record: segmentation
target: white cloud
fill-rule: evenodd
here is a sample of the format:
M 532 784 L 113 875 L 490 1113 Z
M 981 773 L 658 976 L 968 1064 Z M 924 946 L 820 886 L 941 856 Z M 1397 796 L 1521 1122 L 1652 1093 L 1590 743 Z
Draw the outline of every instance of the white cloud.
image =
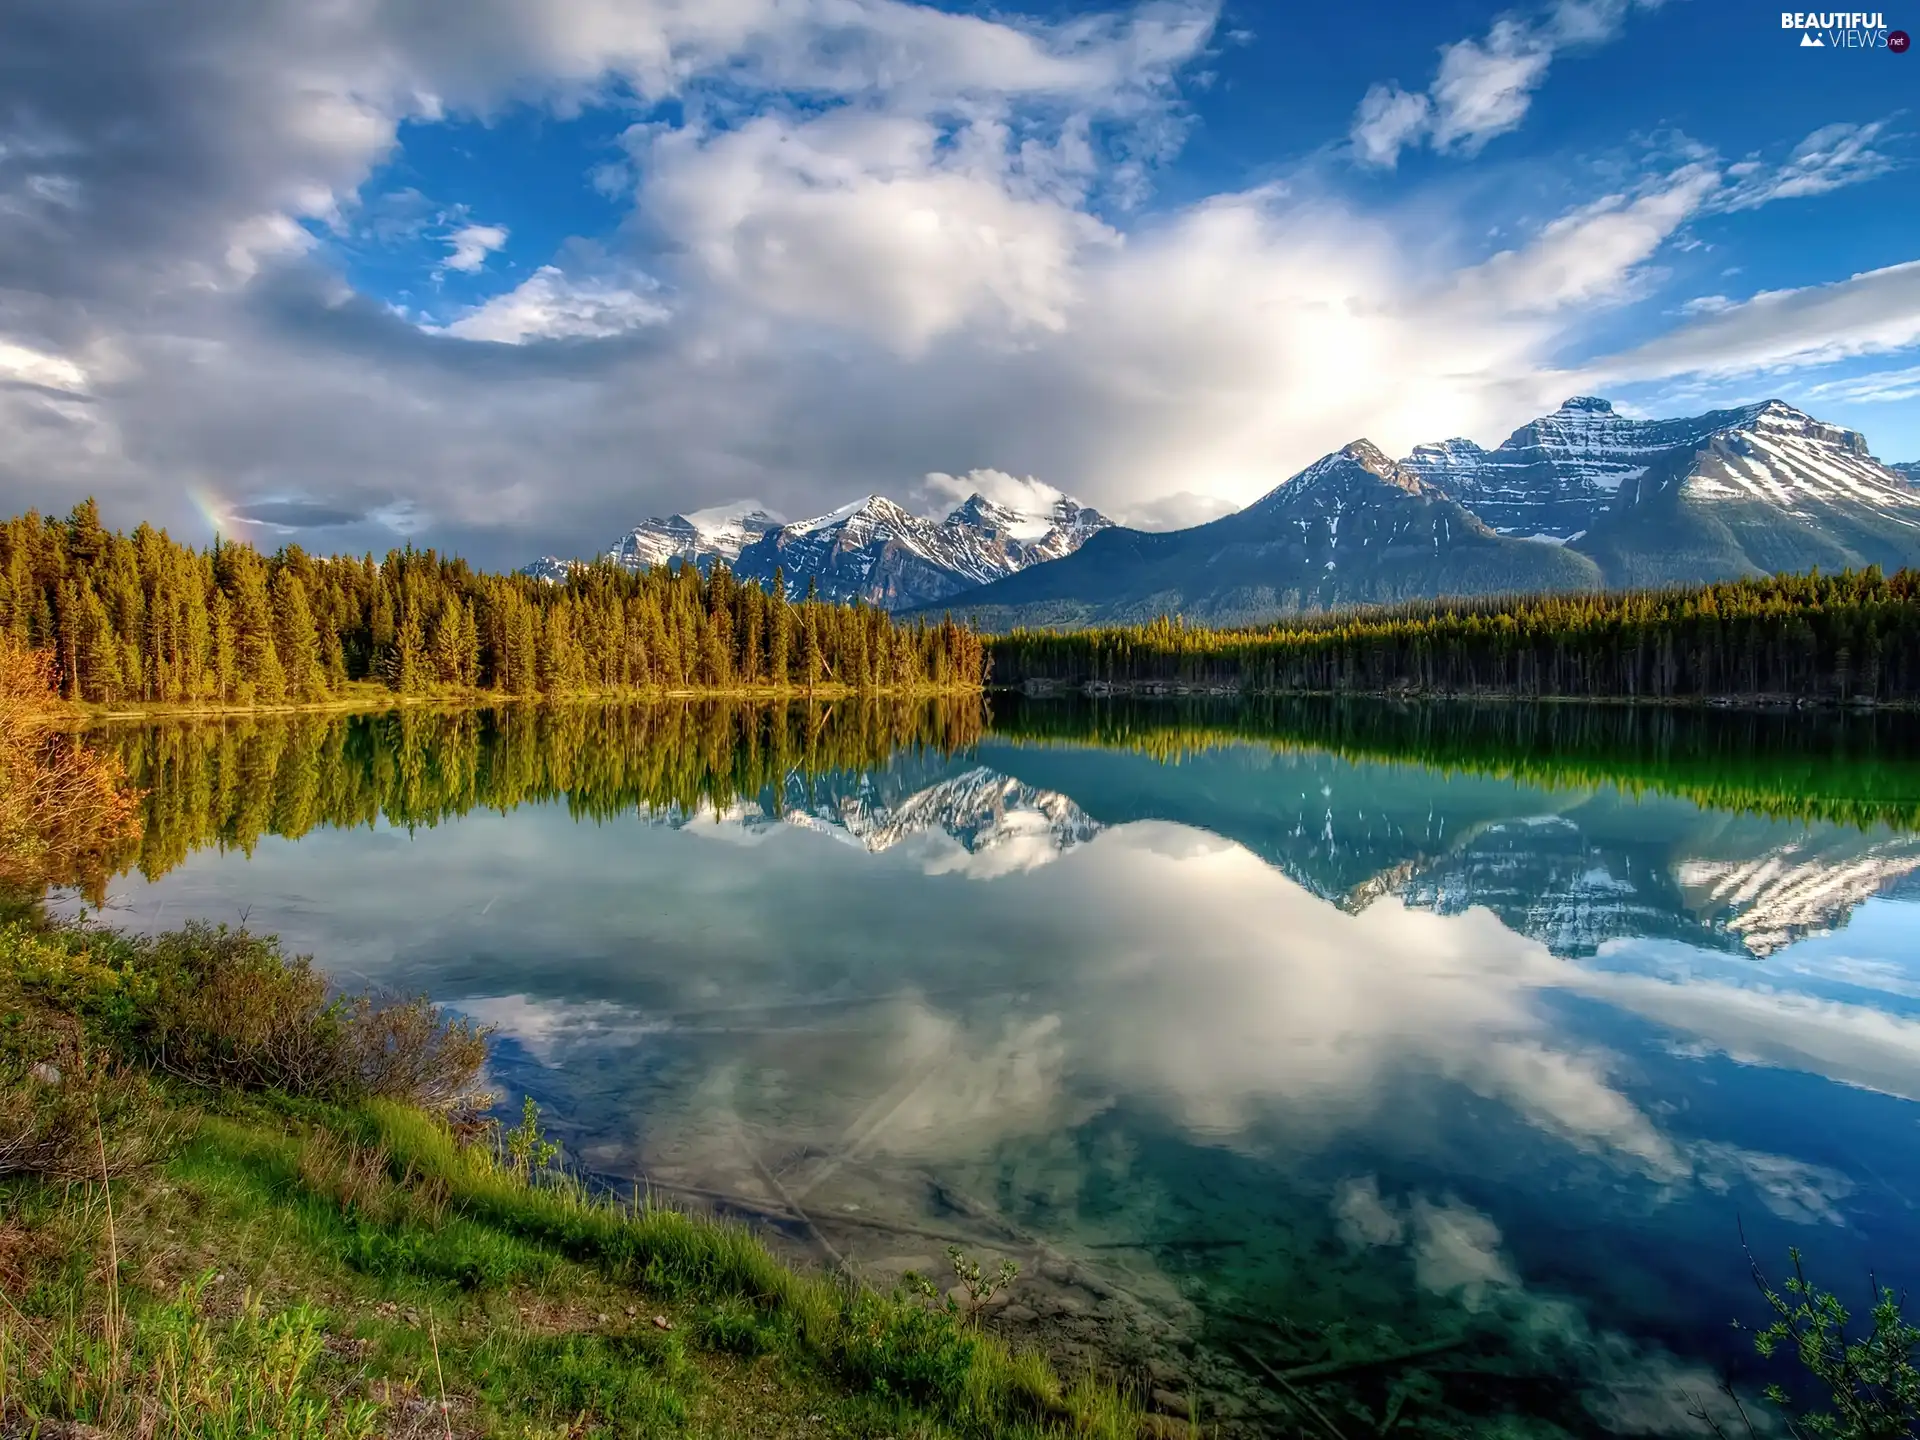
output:
M 0 338 L 0 382 L 8 381 L 77 394 L 86 393 L 89 383 L 87 372 L 81 365 L 66 357 L 50 353 L 22 343 Z
M 1431 125 L 1432 104 L 1426 94 L 1405 91 L 1395 82 L 1381 82 L 1370 87 L 1359 108 L 1351 131 L 1351 138 L 1361 160 L 1368 164 L 1390 168 L 1396 164 L 1401 150 L 1427 133 Z
M 446 241 L 450 252 L 440 269 L 473 274 L 483 268 L 489 255 L 502 249 L 507 242 L 510 232 L 505 226 L 468 224 L 455 231 Z
M 1845 1224 L 1837 1205 L 1856 1189 L 1851 1180 L 1833 1169 L 1784 1156 L 1756 1151 L 1721 1142 L 1696 1142 L 1689 1150 L 1702 1186 L 1722 1194 L 1743 1183 L 1752 1189 L 1771 1213 L 1794 1224 Z
M 1728 167 L 1733 182 L 1718 204 L 1721 209 L 1736 211 L 1754 208 L 1777 200 L 1815 196 L 1878 177 L 1897 168 L 1897 161 L 1873 145 L 1886 132 L 1891 121 L 1883 120 L 1864 124 L 1834 123 L 1816 130 L 1804 139 L 1781 165 L 1773 168 L 1751 158 Z
M 1544 78 L 1553 53 L 1550 39 L 1508 16 L 1496 21 L 1484 41 L 1463 40 L 1444 48 L 1438 73 L 1432 87 L 1433 115 L 1430 141 L 1437 150 L 1475 154 L 1489 140 L 1518 127 L 1530 106 L 1532 93 Z
M 1452 298 L 1468 313 L 1490 309 L 1498 313 L 1545 312 L 1622 296 L 1629 290 L 1639 268 L 1716 189 L 1719 177 L 1709 168 L 1696 165 L 1680 169 L 1637 198 L 1613 194 L 1549 223 L 1523 250 L 1502 252 L 1459 275 Z
M 1893 403 L 1920 399 L 1920 365 L 1891 370 L 1875 371 L 1841 380 L 1822 382 L 1808 387 L 1801 395 L 1807 403 L 1837 402 L 1854 404 Z
M 655 287 L 642 276 L 619 280 L 569 277 L 556 266 L 543 266 L 519 286 L 491 299 L 446 327 L 446 333 L 467 340 L 520 344 L 542 340 L 609 338 L 665 321 L 670 316 Z
M 1457 1201 L 1434 1202 L 1422 1196 L 1415 1198 L 1411 1205 L 1412 1243 L 1416 1280 L 1422 1287 L 1437 1294 L 1457 1296 L 1468 1311 L 1482 1309 L 1492 1291 L 1516 1289 L 1519 1277 L 1501 1252 L 1501 1233 L 1490 1217 Z
M 85 419 L 49 418 L 47 393 L 0 395 L 0 485 L 44 508 L 97 492 L 116 521 L 149 518 L 200 534 L 180 495 L 214 475 L 240 499 L 295 491 L 321 501 L 411 498 L 410 522 L 486 564 L 589 549 L 635 516 L 751 492 L 805 514 L 924 475 L 992 466 L 1150 527 L 1194 523 L 1262 493 L 1323 452 L 1364 434 L 1393 451 L 1442 434 L 1499 435 L 1580 385 L 1554 364 L 1605 308 L 1642 294 L 1659 251 L 1714 194 L 1698 166 L 1569 210 L 1490 259 L 1443 216 L 1362 213 L 1317 189 L 1312 175 L 1168 209 L 1119 229 L 1113 219 L 1185 133 L 1178 81 L 1210 42 L 1213 6 L 1152 4 L 1053 22 L 949 14 L 898 0 L 574 0 L 498 0 L 450 35 L 391 8 L 347 11 L 265 0 L 232 24 L 115 31 L 104 57 L 84 0 L 49 12 L 72 33 L 36 106 L 35 163 L 68 203 L 0 195 L 0 239 L 38 268 L 16 287 L 35 313 L 1 316 L 8 334 L 46 355 L 124 357 Z M 625 91 L 679 101 L 677 128 L 639 128 L 598 182 L 635 205 L 621 236 L 649 246 L 647 265 L 574 249 L 435 333 L 352 293 L 316 246 L 446 230 L 423 196 L 356 201 L 408 122 L 485 118 L 519 102 L 562 112 Z M 1548 54 L 1616 34 L 1628 5 L 1568 2 L 1447 48 L 1426 91 L 1378 90 L 1368 142 L 1382 159 L 1413 138 L 1465 151 L 1517 118 Z M 449 266 L 485 269 L 499 226 L 468 226 L 450 241 Z M 1832 135 L 1795 162 L 1821 174 L 1861 147 Z M 107 88 L 133 111 L 78 104 L 120 69 L 152 82 Z M 205 58 L 191 94 L 175 81 L 187 55 Z M 544 345 L 645 334 L 628 345 Z
M 1695 373 L 1725 375 L 1828 362 L 1852 356 L 1894 351 L 1920 342 L 1920 261 L 1908 261 L 1827 284 L 1759 293 L 1744 302 L 1717 307 L 1638 347 L 1591 367 L 1597 377 L 1640 379 Z
M 773 314 L 857 330 L 904 354 L 921 353 L 936 337 L 978 321 L 1012 332 L 1062 329 L 1075 292 L 1075 265 L 1084 247 L 1115 243 L 1113 232 L 1064 199 L 1028 182 L 1024 160 L 1009 155 L 997 126 L 972 124 L 955 133 L 916 117 L 836 112 L 803 123 L 767 115 L 730 130 L 707 134 L 692 128 L 645 135 L 643 164 L 651 177 L 641 201 L 654 221 L 688 248 L 708 279 Z
M 1602 43 L 1618 35 L 1634 0 L 1561 0 L 1534 19 L 1512 14 L 1497 17 L 1483 39 L 1467 38 L 1441 47 L 1436 75 L 1427 92 L 1409 92 L 1394 81 L 1373 84 L 1359 105 L 1349 134 L 1355 156 L 1362 164 L 1392 168 L 1404 148 L 1426 141 L 1438 152 L 1474 155 L 1489 141 L 1520 126 L 1557 53 L 1565 46 Z
M 1032 477 L 1019 477 L 992 468 L 979 468 L 958 476 L 933 471 L 924 476 L 920 489 L 929 515 L 941 516 L 973 495 L 979 494 L 994 504 L 1027 514 L 1044 513 L 1064 497 L 1060 490 Z

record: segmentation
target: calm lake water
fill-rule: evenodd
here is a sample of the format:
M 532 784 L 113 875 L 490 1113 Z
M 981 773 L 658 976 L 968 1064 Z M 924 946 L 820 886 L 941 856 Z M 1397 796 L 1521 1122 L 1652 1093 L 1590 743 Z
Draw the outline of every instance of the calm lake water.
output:
M 1072 1360 L 1099 1352 L 1249 1434 L 1300 1426 L 1257 1372 L 1288 1370 L 1346 1433 L 1685 1433 L 1721 1367 L 1757 1383 L 1749 1346 L 1728 1322 L 1760 1318 L 1740 1239 L 1777 1270 L 1790 1244 L 1851 1297 L 1868 1271 L 1911 1282 L 1920 1223 L 1920 719 L 1883 716 L 1741 715 L 1501 707 L 1083 705 L 995 698 L 990 721 L 968 708 L 558 710 L 164 725 L 110 733 L 151 793 L 143 854 L 109 888 L 112 920 L 149 929 L 200 916 L 277 932 L 344 981 L 423 991 L 498 1028 L 496 1086 L 540 1100 L 577 1162 L 763 1223 L 780 1244 L 873 1277 L 942 1269 L 945 1243 L 1024 1266 L 994 1324 Z

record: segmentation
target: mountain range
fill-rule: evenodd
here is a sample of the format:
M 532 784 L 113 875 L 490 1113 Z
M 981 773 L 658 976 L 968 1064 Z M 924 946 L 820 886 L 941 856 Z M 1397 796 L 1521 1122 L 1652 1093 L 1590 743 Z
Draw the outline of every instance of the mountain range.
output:
M 1678 420 L 1638 420 L 1621 416 L 1603 399 L 1577 396 L 1489 450 L 1463 438 L 1422 446 L 1399 462 L 1362 440 L 1318 461 L 1245 509 L 1194 529 L 1154 534 L 1114 526 L 1065 559 L 952 598 L 946 607 L 988 629 L 1136 622 L 1176 613 L 1212 623 L 1248 623 L 1303 611 L 1431 597 L 1680 584 L 1787 571 L 1920 564 L 1920 492 L 1910 467 L 1895 469 L 1874 459 L 1861 436 L 1775 401 Z
M 1292 613 L 1433 597 L 1682 584 L 1787 571 L 1920 564 L 1920 462 L 1884 465 L 1858 433 L 1822 422 L 1778 400 L 1681 419 L 1631 419 L 1598 397 L 1574 397 L 1489 450 L 1463 437 L 1418 446 L 1397 461 L 1363 438 L 1321 458 L 1243 510 L 1186 530 L 1152 532 L 1123 527 L 1067 496 L 1019 509 L 974 494 L 940 519 L 921 517 L 875 494 L 824 515 L 787 524 L 751 502 L 645 521 L 603 552 L 626 568 L 726 562 L 742 578 L 768 583 L 779 573 L 790 595 L 864 601 L 897 611 L 962 614 L 984 629 L 1137 622 L 1172 613 L 1211 623 L 1252 623 Z M 562 580 L 574 564 L 546 556 L 524 572 Z
M 858 599 L 893 610 L 925 605 L 1069 554 L 1112 521 L 1067 496 L 1026 508 L 996 503 L 976 492 L 937 520 L 915 515 L 884 496 L 870 495 L 824 515 L 786 524 L 753 502 L 646 520 L 603 552 L 604 558 L 631 570 L 688 562 L 704 571 L 723 561 L 741 578 L 767 584 L 780 575 L 791 599 L 813 592 L 823 599 L 841 603 Z M 545 556 L 522 571 L 542 579 L 563 580 L 575 563 Z

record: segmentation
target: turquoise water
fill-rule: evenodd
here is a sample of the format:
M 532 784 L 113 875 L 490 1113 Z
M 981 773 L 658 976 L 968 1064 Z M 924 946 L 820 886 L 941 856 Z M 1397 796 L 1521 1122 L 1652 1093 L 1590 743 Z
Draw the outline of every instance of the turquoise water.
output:
M 1689 1433 L 1723 1370 L 1751 1388 L 1760 1376 L 1732 1320 L 1761 1318 L 1740 1236 L 1771 1267 L 1794 1245 L 1850 1295 L 1870 1267 L 1897 1284 L 1912 1266 L 1920 1176 L 1920 833 L 1783 819 L 1597 783 L 1566 787 L 1262 744 L 1212 744 L 1171 760 L 1088 744 L 1019 742 L 989 733 L 953 751 L 915 746 L 846 766 L 792 767 L 722 803 L 582 807 L 559 797 L 447 814 L 411 830 L 385 820 L 187 851 L 177 865 L 111 884 L 111 918 L 141 928 L 204 916 L 276 931 L 343 980 L 425 992 L 498 1028 L 494 1083 L 540 1100 L 578 1164 L 761 1224 L 784 1247 L 884 1283 L 907 1268 L 939 1269 L 947 1242 L 1024 1267 L 993 1323 L 1073 1361 L 1098 1354 L 1249 1434 L 1296 1425 L 1259 1367 L 1296 1371 L 1344 1431 Z

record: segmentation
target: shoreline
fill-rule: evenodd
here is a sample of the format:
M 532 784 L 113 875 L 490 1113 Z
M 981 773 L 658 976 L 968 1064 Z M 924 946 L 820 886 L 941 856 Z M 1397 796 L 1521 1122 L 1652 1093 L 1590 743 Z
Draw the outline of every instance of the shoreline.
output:
M 1696 696 L 1577 695 L 1530 693 L 1507 689 L 1463 690 L 1366 689 L 1362 688 L 1245 687 L 1237 684 L 1158 680 L 1115 681 L 1027 679 L 1014 683 L 988 685 L 986 693 L 1018 694 L 1030 699 L 1186 698 L 1232 700 L 1290 697 L 1326 699 L 1348 698 L 1407 703 L 1471 703 L 1580 705 L 1689 710 L 1839 711 L 1863 713 L 1885 712 L 1920 713 L 1920 701 L 1797 696 L 1769 692 Z
M 84 725 L 163 719 L 201 719 L 312 714 L 370 714 L 402 709 L 491 709 L 515 706 L 595 705 L 697 700 L 786 701 L 832 702 L 855 698 L 922 700 L 985 695 L 984 687 L 933 686 L 865 688 L 832 685 L 812 687 L 643 688 L 573 692 L 561 695 L 517 695 L 487 690 L 407 694 L 381 689 L 371 693 L 332 697 L 327 700 L 279 705 L 212 705 L 196 702 L 69 702 L 76 718 Z

